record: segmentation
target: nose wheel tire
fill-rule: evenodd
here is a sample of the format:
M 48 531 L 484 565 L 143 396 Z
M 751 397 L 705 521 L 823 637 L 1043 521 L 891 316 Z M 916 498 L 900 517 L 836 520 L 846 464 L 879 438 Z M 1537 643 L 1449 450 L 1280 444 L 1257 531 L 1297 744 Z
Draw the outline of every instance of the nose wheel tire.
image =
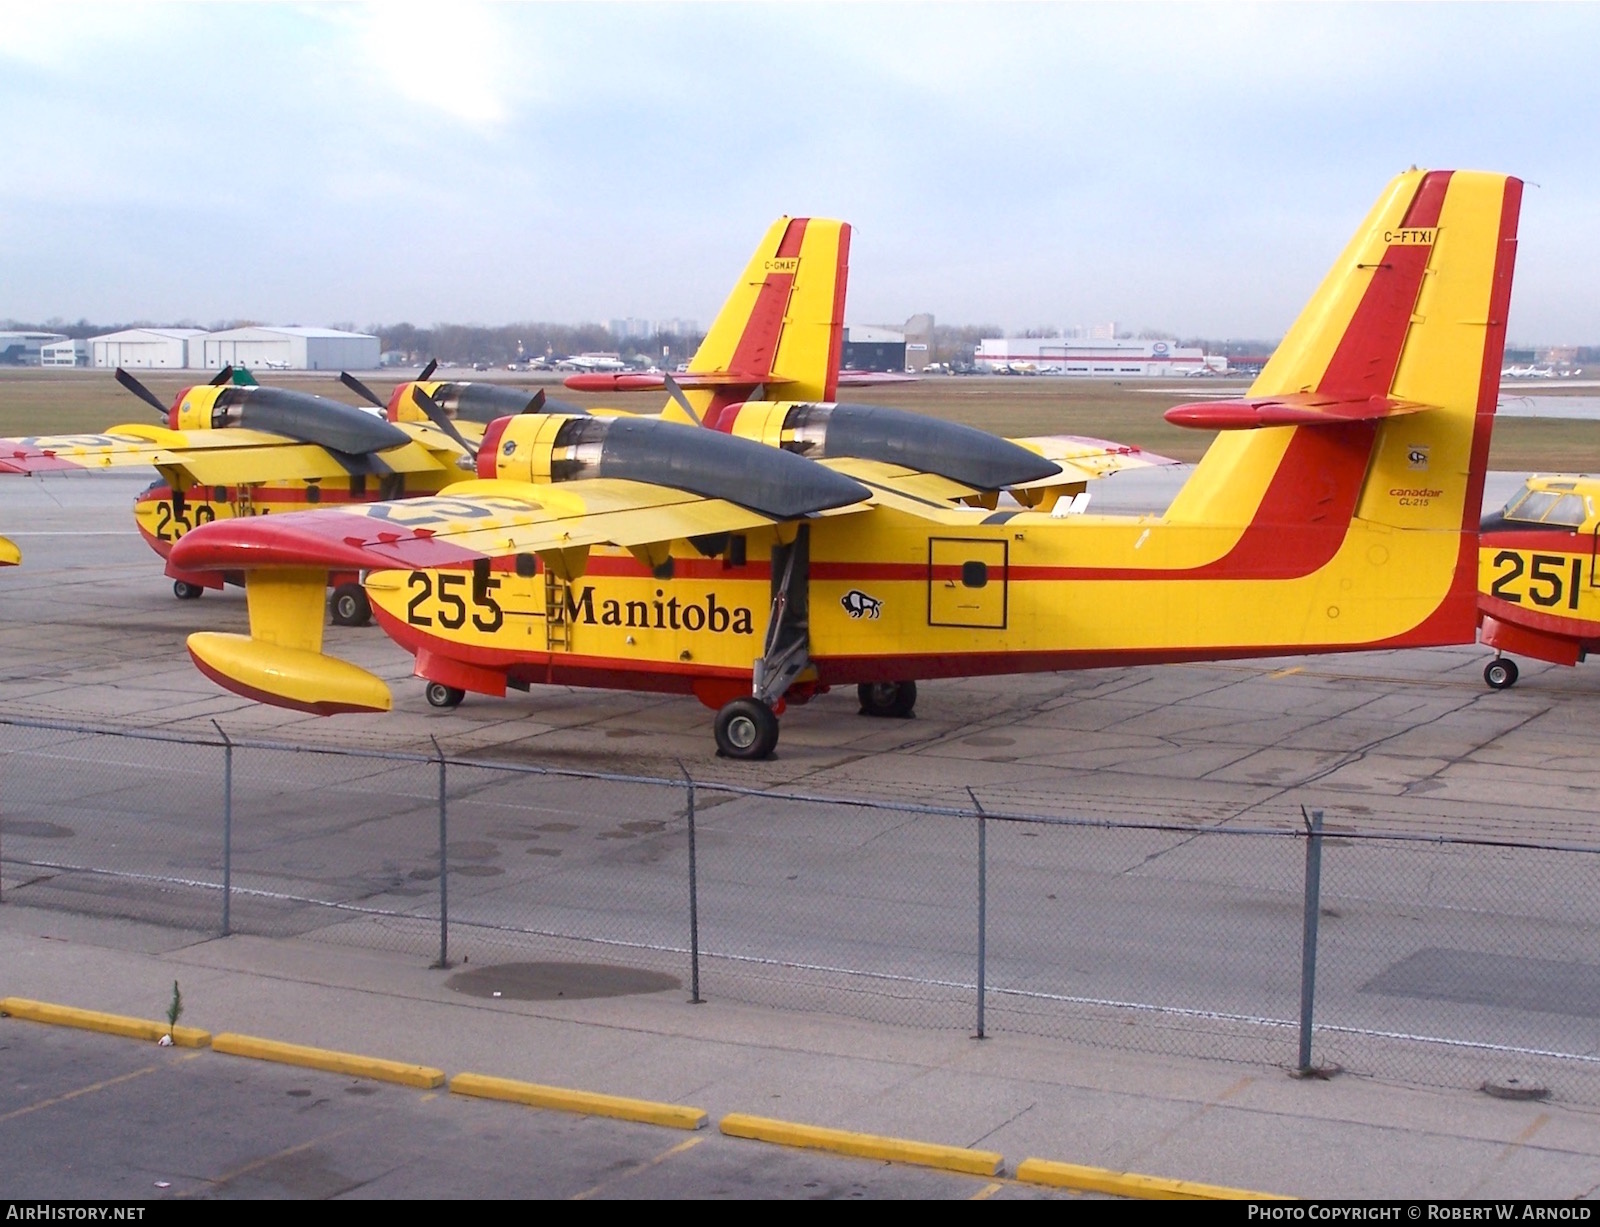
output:
M 176 598 L 182 600 L 196 600 L 203 596 L 205 590 L 202 586 L 180 580 L 173 583 L 173 591 Z
M 863 683 L 858 686 L 858 697 L 860 704 L 860 714 L 871 717 L 884 718 L 908 718 L 912 716 L 917 697 L 917 687 L 914 681 L 880 683 Z
M 460 705 L 465 696 L 464 690 L 435 682 L 429 682 L 425 689 L 425 699 L 431 707 L 442 709 L 452 709 Z
M 719 710 L 714 726 L 714 733 L 719 755 L 735 759 L 758 760 L 770 757 L 778 741 L 779 731 L 778 719 L 770 707 L 753 697 L 732 700 Z
M 370 625 L 372 614 L 370 601 L 359 583 L 345 583 L 337 586 L 330 597 L 331 619 L 334 625 L 359 627 Z
M 1519 668 L 1513 659 L 1500 657 L 1492 660 L 1485 666 L 1483 675 L 1487 686 L 1497 690 L 1507 689 L 1515 684 L 1519 676 Z

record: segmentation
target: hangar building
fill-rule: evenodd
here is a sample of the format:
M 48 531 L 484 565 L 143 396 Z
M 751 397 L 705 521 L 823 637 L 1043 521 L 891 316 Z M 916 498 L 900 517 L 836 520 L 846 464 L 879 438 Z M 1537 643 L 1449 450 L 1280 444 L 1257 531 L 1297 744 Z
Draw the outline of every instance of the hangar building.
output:
M 133 328 L 89 338 L 90 364 L 97 368 L 184 368 L 191 365 L 191 346 L 195 339 L 205 335 L 204 330 L 176 328 Z
M 89 365 L 90 346 L 87 341 L 79 339 L 67 339 L 42 345 L 40 349 L 40 365 L 47 368 L 64 367 L 71 368 Z
M 376 336 L 330 329 L 293 326 L 279 327 L 251 326 L 205 334 L 190 344 L 189 362 L 191 366 L 213 369 L 228 365 L 252 369 L 339 370 L 371 370 L 379 367 L 380 343 Z
M 1202 348 L 1178 346 L 1162 340 L 1050 338 L 984 338 L 975 352 L 974 362 L 980 370 L 1097 377 L 1157 377 L 1206 373 L 1224 374 L 1227 370 L 1227 357 L 1206 355 Z
M 39 365 L 41 348 L 45 345 L 69 339 L 63 334 L 31 331 L 0 331 L 0 363 L 12 365 Z

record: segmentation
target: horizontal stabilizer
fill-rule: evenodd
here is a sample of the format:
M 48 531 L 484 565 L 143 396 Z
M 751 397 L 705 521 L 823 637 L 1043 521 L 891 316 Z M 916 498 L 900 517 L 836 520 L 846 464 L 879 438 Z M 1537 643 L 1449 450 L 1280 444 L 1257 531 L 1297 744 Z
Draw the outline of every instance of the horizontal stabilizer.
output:
M 1276 396 L 1184 404 L 1169 409 L 1165 415 L 1167 421 L 1178 426 L 1207 430 L 1248 430 L 1266 427 L 1335 425 L 1354 422 L 1373 421 L 1429 410 L 1431 405 L 1379 396 L 1356 397 L 1304 392 Z
M 1053 435 L 1015 438 L 1012 442 L 1036 453 L 1059 466 L 1062 472 L 1054 477 L 1027 483 L 1027 489 L 1101 478 L 1126 469 L 1176 465 L 1180 462 L 1137 446 L 1083 436 Z
M 719 390 L 727 392 L 750 391 L 765 387 L 772 398 L 786 399 L 778 393 L 797 382 L 778 374 L 762 375 L 734 372 L 706 372 L 702 373 L 681 373 L 673 376 L 674 381 L 682 390 Z M 621 374 L 605 373 L 579 373 L 568 376 L 564 381 L 566 387 L 579 391 L 603 393 L 664 390 L 666 386 L 665 375 L 642 373 Z M 841 386 L 866 386 L 917 381 L 914 375 L 884 372 L 847 371 L 839 373 L 838 382 Z

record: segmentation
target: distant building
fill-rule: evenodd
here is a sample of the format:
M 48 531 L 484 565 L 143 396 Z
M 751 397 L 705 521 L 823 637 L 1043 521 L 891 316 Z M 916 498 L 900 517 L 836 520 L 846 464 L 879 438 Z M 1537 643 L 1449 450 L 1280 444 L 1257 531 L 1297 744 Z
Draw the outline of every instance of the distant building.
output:
M 67 339 L 42 345 L 40 349 L 40 365 L 45 368 L 60 367 L 72 368 L 88 366 L 90 361 L 90 344 L 84 340 Z
M 69 339 L 63 333 L 27 331 L 2 331 L 0 335 L 0 364 L 34 366 L 40 363 L 40 351 L 44 345 Z
M 1228 369 L 1227 357 L 1206 355 L 1201 348 L 1181 347 L 1166 341 L 1087 339 L 1054 337 L 983 339 L 974 354 L 974 363 L 979 369 L 999 373 L 1051 374 L 1088 377 L 1157 377 L 1206 373 L 1224 374 Z
M 251 326 L 207 334 L 190 342 L 190 366 L 213 369 L 228 365 L 250 369 L 314 370 L 375 369 L 379 366 L 381 345 L 376 336 L 331 329 L 294 326 L 275 327 Z
M 651 320 L 630 318 L 624 319 L 613 319 L 608 322 L 608 331 L 619 340 L 648 340 L 658 335 L 689 336 L 698 336 L 698 322 L 690 319 L 667 319 Z
M 841 360 L 841 369 L 857 371 L 888 372 L 903 372 L 906 368 L 907 340 L 903 329 L 879 326 L 846 325 Z
M 200 364 L 197 353 L 191 363 L 190 343 L 206 334 L 202 329 L 133 328 L 89 338 L 90 364 L 97 368 L 160 368 L 179 369 Z

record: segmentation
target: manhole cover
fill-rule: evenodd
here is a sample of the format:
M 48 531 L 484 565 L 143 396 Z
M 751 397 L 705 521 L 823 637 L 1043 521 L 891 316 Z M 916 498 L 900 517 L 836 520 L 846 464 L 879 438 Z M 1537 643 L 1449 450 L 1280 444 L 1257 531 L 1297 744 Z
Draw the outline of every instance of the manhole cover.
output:
M 536 962 L 477 967 L 452 975 L 445 983 L 451 989 L 474 997 L 530 1001 L 599 998 L 650 993 L 681 989 L 681 981 L 677 977 L 647 970 L 598 964 L 558 962 Z
M 72 828 L 44 821 L 7 819 L 0 822 L 0 834 L 45 839 L 62 839 L 74 837 L 75 832 Z

